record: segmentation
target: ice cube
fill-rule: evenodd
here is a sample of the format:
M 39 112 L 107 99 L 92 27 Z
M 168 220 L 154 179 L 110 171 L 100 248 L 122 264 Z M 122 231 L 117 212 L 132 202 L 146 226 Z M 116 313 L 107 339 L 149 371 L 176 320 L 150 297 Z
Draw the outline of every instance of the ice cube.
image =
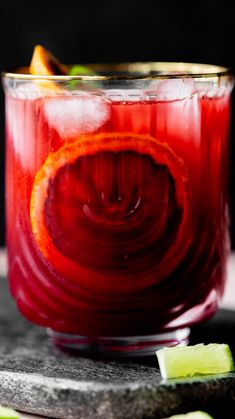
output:
M 24 81 L 18 85 L 16 89 L 12 89 L 10 93 L 12 94 L 10 95 L 21 99 L 27 99 L 32 100 L 42 97 L 42 93 L 39 88 L 39 87 L 36 83 L 32 82 L 26 82 Z
M 192 96 L 196 91 L 196 85 L 193 79 L 188 78 L 184 78 L 180 79 L 175 78 L 175 79 L 160 80 L 156 80 L 151 83 L 151 92 L 147 93 L 155 94 L 158 100 L 166 101 L 179 100 Z
M 13 143 L 14 151 L 24 168 L 33 173 L 38 169 L 36 161 L 40 160 L 42 147 L 45 147 L 45 143 L 42 130 L 43 125 L 42 120 L 42 112 L 37 112 L 41 107 L 41 103 L 43 99 L 36 99 L 18 100 L 19 96 L 13 97 L 10 95 L 6 95 L 6 129 L 8 141 Z M 43 156 L 45 160 L 45 152 Z
M 74 138 L 81 134 L 89 133 L 95 131 L 99 128 L 109 119 L 110 113 L 110 109 L 109 102 L 105 99 L 103 97 L 83 94 L 84 95 L 64 96 L 45 99 L 45 112 L 49 125 L 55 129 L 63 139 Z
M 192 143 L 199 150 L 201 135 L 201 106 L 197 89 L 196 90 L 194 80 L 189 79 L 179 80 L 174 79 L 170 80 L 162 80 L 158 89 L 156 119 L 157 132 L 156 136 L 164 141 L 166 137 L 169 145 L 179 155 L 183 157 L 189 153 L 193 146 Z

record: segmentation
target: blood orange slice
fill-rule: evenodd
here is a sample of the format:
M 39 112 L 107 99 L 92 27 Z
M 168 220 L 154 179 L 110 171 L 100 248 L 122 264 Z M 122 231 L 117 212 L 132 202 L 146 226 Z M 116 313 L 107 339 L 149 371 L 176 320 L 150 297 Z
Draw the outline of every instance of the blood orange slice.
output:
M 95 283 L 101 289 L 109 289 L 111 280 L 114 292 L 139 290 L 148 285 L 153 285 L 171 273 L 183 258 L 189 246 L 191 221 L 191 197 L 187 173 L 183 161 L 166 145 L 149 136 L 126 133 L 83 135 L 75 141 L 65 145 L 56 152 L 50 154 L 44 164 L 36 175 L 32 191 L 30 207 L 30 215 L 33 234 L 40 251 L 51 265 L 69 280 L 78 281 L 86 287 Z

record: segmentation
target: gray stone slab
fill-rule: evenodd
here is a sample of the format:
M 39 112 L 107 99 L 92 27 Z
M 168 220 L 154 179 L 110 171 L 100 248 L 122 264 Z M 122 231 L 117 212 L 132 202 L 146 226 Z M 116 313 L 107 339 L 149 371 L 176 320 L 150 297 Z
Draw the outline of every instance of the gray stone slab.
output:
M 229 374 L 188 379 L 162 381 L 160 375 L 155 357 L 146 359 L 134 360 L 108 360 L 69 356 L 58 351 L 49 344 L 44 329 L 34 326 L 19 315 L 9 294 L 5 279 L 0 279 L 0 404 L 10 405 L 19 410 L 56 418 L 77 419 L 134 419 L 163 418 L 174 414 L 191 410 L 203 409 L 213 414 L 215 418 L 223 418 L 225 410 L 235 409 L 235 374 Z M 192 338 L 192 343 L 200 341 L 218 342 L 223 341 L 234 344 L 232 337 L 235 329 L 235 312 L 221 311 L 207 326 L 195 328 Z

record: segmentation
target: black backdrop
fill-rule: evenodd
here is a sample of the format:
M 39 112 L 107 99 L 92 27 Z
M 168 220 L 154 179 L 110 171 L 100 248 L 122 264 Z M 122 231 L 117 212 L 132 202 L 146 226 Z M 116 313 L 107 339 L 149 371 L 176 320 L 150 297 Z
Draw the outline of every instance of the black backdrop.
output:
M 52 0 L 0 0 L 0 70 L 18 67 L 29 64 L 34 45 L 40 43 L 47 47 L 64 62 L 104 62 L 127 61 L 183 61 L 213 63 L 235 68 L 235 49 L 233 41 L 235 25 L 235 18 L 230 1 L 226 0 L 221 1 L 199 0 L 185 3 L 181 1 L 117 0 L 66 0 L 60 2 Z M 1 139 L 0 154 L 0 244 L 4 242 L 4 119 L 3 91 L 0 95 L 0 135 Z M 233 190 L 235 186 L 235 166 L 232 161 L 235 156 L 234 134 L 235 112 L 233 105 L 232 117 L 231 144 L 230 149 L 231 163 L 230 179 L 232 224 L 231 229 L 232 243 L 235 248 L 235 199 L 233 199 Z

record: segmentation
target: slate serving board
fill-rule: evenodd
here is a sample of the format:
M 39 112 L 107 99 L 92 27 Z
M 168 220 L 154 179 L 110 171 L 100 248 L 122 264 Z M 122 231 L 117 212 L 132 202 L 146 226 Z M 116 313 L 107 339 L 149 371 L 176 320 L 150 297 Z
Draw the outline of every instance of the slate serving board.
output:
M 135 419 L 162 418 L 175 414 L 200 409 L 205 410 L 213 415 L 215 419 L 234 417 L 224 412 L 235 411 L 235 373 L 218 376 L 209 376 L 201 378 L 162 381 L 160 375 L 155 357 L 136 360 L 127 360 L 121 361 L 98 359 L 92 359 L 85 357 L 73 357 L 59 352 L 49 344 L 44 329 L 34 326 L 19 315 L 9 294 L 5 278 L 0 278 L 0 404 L 9 405 L 19 410 L 56 418 L 77 419 Z M 213 320 L 204 325 L 193 329 L 191 342 L 228 342 L 235 352 L 235 311 L 220 310 Z

